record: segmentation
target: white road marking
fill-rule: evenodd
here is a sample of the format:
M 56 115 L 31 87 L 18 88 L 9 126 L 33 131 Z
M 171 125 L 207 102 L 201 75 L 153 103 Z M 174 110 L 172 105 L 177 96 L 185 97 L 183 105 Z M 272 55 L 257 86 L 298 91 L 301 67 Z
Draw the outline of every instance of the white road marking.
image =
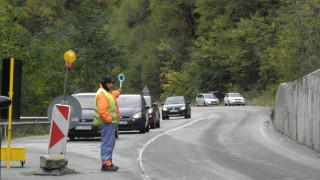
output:
M 149 179 L 150 179 L 148 175 L 144 169 L 143 165 L 142 158 L 143 153 L 147 146 L 153 142 L 158 138 L 164 135 L 169 133 L 183 128 L 197 122 L 211 117 L 215 115 L 213 114 L 210 115 L 193 121 L 189 123 L 184 125 L 167 131 L 153 138 L 143 145 L 144 146 L 140 149 L 139 150 L 138 159 L 137 157 L 138 164 L 142 174 L 144 180 Z

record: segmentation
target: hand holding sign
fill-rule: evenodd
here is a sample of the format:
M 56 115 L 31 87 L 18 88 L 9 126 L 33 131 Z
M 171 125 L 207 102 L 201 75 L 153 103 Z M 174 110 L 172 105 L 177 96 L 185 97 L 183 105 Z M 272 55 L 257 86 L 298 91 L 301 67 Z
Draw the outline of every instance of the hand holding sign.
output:
M 122 81 L 126 80 L 125 79 L 125 76 L 123 74 L 119 74 L 118 77 L 118 78 L 120 82 L 120 88 L 122 88 Z

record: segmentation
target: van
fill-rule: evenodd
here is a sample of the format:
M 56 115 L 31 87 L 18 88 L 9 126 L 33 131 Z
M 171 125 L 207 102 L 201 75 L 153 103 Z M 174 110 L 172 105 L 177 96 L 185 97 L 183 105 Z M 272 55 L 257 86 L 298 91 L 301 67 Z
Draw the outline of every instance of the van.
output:
M 197 93 L 196 100 L 196 105 L 197 107 L 200 106 L 217 105 L 220 103 L 220 102 L 218 98 L 213 94 L 211 94 L 199 93 L 198 95 Z

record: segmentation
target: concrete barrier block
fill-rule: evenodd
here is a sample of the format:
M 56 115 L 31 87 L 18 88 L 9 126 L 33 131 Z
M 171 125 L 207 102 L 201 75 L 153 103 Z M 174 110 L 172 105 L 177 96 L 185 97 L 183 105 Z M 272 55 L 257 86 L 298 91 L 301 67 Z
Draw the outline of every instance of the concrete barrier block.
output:
M 298 80 L 288 83 L 284 83 L 280 84 L 277 93 L 276 97 L 275 116 L 275 121 L 274 125 L 276 130 L 288 136 L 293 139 L 298 141 L 320 152 L 320 83 L 320 69 Z

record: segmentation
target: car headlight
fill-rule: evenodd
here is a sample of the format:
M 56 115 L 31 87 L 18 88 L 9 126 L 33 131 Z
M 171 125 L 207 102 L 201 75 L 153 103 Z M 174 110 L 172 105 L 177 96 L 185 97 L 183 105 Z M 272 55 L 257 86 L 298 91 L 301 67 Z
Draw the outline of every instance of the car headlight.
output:
M 132 117 L 135 119 L 141 118 L 142 117 L 142 113 L 140 112 L 136 114 Z
M 187 108 L 184 106 L 179 109 L 181 110 L 185 110 Z
M 165 107 L 163 107 L 163 111 L 167 111 L 167 108 Z

